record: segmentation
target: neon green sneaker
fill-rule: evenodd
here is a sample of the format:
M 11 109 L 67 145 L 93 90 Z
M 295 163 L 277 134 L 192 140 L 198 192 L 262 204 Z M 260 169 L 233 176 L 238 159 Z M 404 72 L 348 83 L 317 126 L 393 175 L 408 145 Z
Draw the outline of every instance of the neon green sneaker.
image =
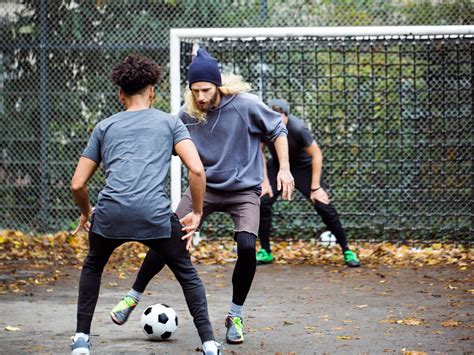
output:
M 114 323 L 118 325 L 121 325 L 125 323 L 133 310 L 138 304 L 135 299 L 127 295 L 114 307 L 110 313 L 111 318 Z
M 226 339 L 227 343 L 232 344 L 238 344 L 243 343 L 244 339 L 243 334 L 243 323 L 242 318 L 238 317 L 234 317 L 228 316 L 225 321 L 225 325 L 227 329 L 226 335 Z
M 352 267 L 358 267 L 361 265 L 359 260 L 356 254 L 353 252 L 349 250 L 348 250 L 344 252 L 344 260 L 347 266 Z
M 274 258 L 271 252 L 268 252 L 263 248 L 259 250 L 256 255 L 256 259 L 258 264 L 269 264 L 273 262 Z

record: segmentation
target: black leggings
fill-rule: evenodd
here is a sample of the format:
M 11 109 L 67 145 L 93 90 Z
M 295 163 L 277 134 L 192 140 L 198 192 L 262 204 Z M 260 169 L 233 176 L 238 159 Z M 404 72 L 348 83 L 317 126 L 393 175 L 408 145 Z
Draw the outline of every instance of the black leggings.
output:
M 256 270 L 256 257 L 255 253 L 256 243 L 256 236 L 247 232 L 236 232 L 234 238 L 237 243 L 237 251 L 238 255 L 232 278 L 233 289 L 232 302 L 238 305 L 243 305 L 249 292 Z M 154 250 L 150 249 L 147 254 L 141 266 L 132 289 L 139 292 L 143 292 L 152 278 L 162 270 L 165 264 L 160 256 Z
M 168 265 L 181 285 L 187 304 L 202 342 L 214 339 L 212 327 L 209 318 L 204 286 L 191 262 L 189 254 L 185 248 L 185 242 L 181 240 L 183 234 L 181 225 L 174 214 L 171 218 L 172 233 L 170 238 L 147 240 L 138 241 L 147 246 L 156 253 L 161 263 Z M 99 294 L 102 272 L 114 250 L 121 245 L 129 240 L 106 238 L 90 231 L 89 236 L 89 251 L 84 263 L 80 279 L 76 332 L 89 334 L 92 320 Z
M 267 169 L 268 175 L 273 192 L 273 197 L 271 198 L 267 195 L 261 198 L 260 213 L 259 238 L 261 246 L 267 251 L 271 253 L 270 242 L 270 234 L 272 227 L 272 206 L 277 199 L 280 193 L 277 189 L 276 179 L 278 171 L 278 167 L 274 160 L 270 159 L 267 163 Z M 348 249 L 347 237 L 340 221 L 340 219 L 335 207 L 331 203 L 327 204 L 317 201 L 313 206 L 316 211 L 321 217 L 324 223 L 335 237 L 337 242 L 341 247 L 343 251 Z M 305 196 L 309 199 L 311 192 L 311 187 L 312 171 L 311 166 L 304 168 L 292 168 L 291 172 L 295 180 L 295 187 Z

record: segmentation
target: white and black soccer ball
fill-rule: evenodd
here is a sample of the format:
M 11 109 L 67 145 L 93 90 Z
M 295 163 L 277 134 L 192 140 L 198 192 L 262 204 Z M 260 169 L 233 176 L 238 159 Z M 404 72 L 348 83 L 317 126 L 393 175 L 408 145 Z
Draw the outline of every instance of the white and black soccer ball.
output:
M 324 231 L 320 236 L 320 244 L 325 247 L 332 247 L 336 245 L 336 237 L 329 231 Z
M 176 330 L 178 326 L 178 319 L 175 310 L 167 305 L 163 304 L 156 304 L 146 308 L 141 317 L 141 326 L 143 331 L 150 339 L 157 340 L 164 340 L 170 338 L 171 336 Z

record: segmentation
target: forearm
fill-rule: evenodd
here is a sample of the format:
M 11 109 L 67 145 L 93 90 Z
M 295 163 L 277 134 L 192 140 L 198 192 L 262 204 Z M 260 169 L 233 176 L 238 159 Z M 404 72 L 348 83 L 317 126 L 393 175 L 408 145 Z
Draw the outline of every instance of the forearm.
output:
M 189 170 L 189 185 L 192 198 L 193 212 L 202 215 L 203 211 L 203 201 L 204 197 L 206 180 L 204 171 L 197 173 Z
M 81 213 L 82 214 L 86 216 L 90 215 L 92 211 L 92 207 L 91 207 L 87 189 L 86 185 L 82 187 L 78 188 L 72 188 L 72 192 L 73 198 L 76 203 L 80 209 Z
M 323 158 L 321 153 L 319 151 L 319 153 L 312 156 L 312 174 L 311 185 L 311 189 L 316 189 L 320 187 L 320 183 L 322 168 Z
M 290 167 L 288 149 L 288 143 L 287 136 L 279 136 L 274 142 L 275 150 L 276 150 L 279 162 L 280 169 L 285 169 L 289 170 Z

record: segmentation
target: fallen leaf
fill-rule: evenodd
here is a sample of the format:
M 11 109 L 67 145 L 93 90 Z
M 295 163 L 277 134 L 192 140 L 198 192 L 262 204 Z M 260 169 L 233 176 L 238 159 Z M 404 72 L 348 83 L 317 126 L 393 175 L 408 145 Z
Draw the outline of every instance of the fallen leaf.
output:
M 358 305 L 355 307 L 360 308 L 364 308 L 369 306 L 366 304 L 362 305 Z
M 413 318 L 410 317 L 405 319 L 396 321 L 397 324 L 402 324 L 412 326 L 417 326 L 422 324 L 425 322 L 421 319 Z
M 10 331 L 17 331 L 21 330 L 21 328 L 12 326 L 7 326 L 6 325 L 5 330 Z
M 440 324 L 444 327 L 456 327 L 460 325 L 461 323 L 460 321 L 456 321 L 456 320 L 451 319 L 446 321 L 445 321 Z
M 342 340 L 355 340 L 360 339 L 360 337 L 352 336 L 346 336 L 342 335 L 344 336 L 336 336 L 337 339 Z

